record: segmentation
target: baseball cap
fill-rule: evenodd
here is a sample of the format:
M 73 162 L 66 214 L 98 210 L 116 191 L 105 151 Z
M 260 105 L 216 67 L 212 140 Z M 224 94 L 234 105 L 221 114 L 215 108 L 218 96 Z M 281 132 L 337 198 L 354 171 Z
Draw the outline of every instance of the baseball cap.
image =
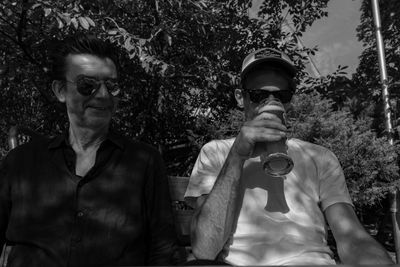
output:
M 270 48 L 262 48 L 251 53 L 243 60 L 241 72 L 241 77 L 242 83 L 250 70 L 254 70 L 257 67 L 263 65 L 268 65 L 274 67 L 281 67 L 292 79 L 296 74 L 296 69 L 293 63 L 288 56 L 284 53 L 278 50 Z

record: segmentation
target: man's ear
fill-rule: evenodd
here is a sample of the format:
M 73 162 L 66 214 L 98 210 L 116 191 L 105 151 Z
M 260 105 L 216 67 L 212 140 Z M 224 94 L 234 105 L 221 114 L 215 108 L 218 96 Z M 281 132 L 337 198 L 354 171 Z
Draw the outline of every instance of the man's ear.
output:
M 58 80 L 54 80 L 52 83 L 52 90 L 55 95 L 60 102 L 64 103 L 65 101 L 65 83 L 62 81 Z
M 240 89 L 235 89 L 234 94 L 235 98 L 237 102 L 237 104 L 239 108 L 243 108 L 244 106 L 244 100 L 243 91 Z

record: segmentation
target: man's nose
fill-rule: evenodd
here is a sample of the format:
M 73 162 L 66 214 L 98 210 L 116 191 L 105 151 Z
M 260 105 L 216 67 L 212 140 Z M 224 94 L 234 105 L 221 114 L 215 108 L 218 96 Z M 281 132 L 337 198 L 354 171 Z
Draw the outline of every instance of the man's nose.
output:
M 104 83 L 105 82 L 102 82 L 99 89 L 96 94 L 97 97 L 108 98 L 110 95 L 109 91 L 108 90 L 108 89 Z
M 277 98 L 273 95 L 275 94 L 269 93 L 268 98 L 268 100 L 274 100 Z

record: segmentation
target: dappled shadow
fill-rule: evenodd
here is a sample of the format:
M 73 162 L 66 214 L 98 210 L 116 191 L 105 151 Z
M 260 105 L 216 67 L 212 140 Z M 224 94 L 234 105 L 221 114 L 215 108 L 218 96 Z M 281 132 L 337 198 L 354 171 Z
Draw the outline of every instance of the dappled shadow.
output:
M 243 181 L 244 188 L 249 189 L 259 188 L 267 191 L 268 195 L 266 202 L 265 210 L 271 212 L 278 212 L 285 213 L 289 211 L 289 207 L 288 207 L 284 193 L 284 177 L 273 177 L 266 174 L 263 170 L 261 166 L 260 162 L 249 161 L 244 171 L 243 177 L 247 177 Z
M 311 179 L 316 176 L 316 168 L 300 168 L 304 173 L 300 173 L 295 169 L 285 177 L 272 177 L 265 174 L 258 159 L 252 159 L 247 161 L 244 167 L 242 183 L 244 192 L 242 205 L 238 219 L 238 223 L 228 258 L 229 262 L 237 264 L 256 264 L 260 262 L 270 265 L 293 264 L 334 264 L 332 253 L 326 243 L 326 225 L 323 214 L 319 205 L 319 181 Z M 301 159 L 294 164 L 303 164 L 310 160 L 310 155 L 301 154 Z
M 103 265 L 147 265 L 146 259 L 162 251 L 166 254 L 170 254 L 175 238 L 170 209 L 167 180 L 159 166 L 155 166 L 148 151 L 139 146 L 134 153 L 125 154 L 117 150 L 112 153 L 117 153 L 109 164 L 100 167 L 94 174 L 94 179 L 90 177 L 79 179 L 69 171 L 63 160 L 61 150 L 39 157 L 30 151 L 31 155 L 21 155 L 26 163 L 24 168 L 13 168 L 9 175 L 12 179 L 12 210 L 7 231 L 7 239 L 15 243 L 8 260 L 11 266 L 40 266 L 64 266 L 68 263 L 74 266 Z

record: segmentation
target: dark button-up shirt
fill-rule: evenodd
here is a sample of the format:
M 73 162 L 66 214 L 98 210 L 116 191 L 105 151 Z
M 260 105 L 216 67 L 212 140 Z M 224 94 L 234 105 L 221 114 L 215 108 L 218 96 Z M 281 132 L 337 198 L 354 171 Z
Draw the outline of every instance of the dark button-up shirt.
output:
M 170 200 L 163 162 L 158 152 L 146 144 L 131 141 L 110 133 L 108 138 L 102 143 L 97 152 L 95 166 L 82 178 L 75 174 L 75 154 L 63 135 L 50 140 L 36 140 L 12 150 L 5 159 L 0 170 L 0 247 L 6 240 L 13 246 L 8 259 L 8 266 L 84 266 L 159 265 L 171 265 L 171 256 L 175 248 L 175 234 L 172 219 Z

